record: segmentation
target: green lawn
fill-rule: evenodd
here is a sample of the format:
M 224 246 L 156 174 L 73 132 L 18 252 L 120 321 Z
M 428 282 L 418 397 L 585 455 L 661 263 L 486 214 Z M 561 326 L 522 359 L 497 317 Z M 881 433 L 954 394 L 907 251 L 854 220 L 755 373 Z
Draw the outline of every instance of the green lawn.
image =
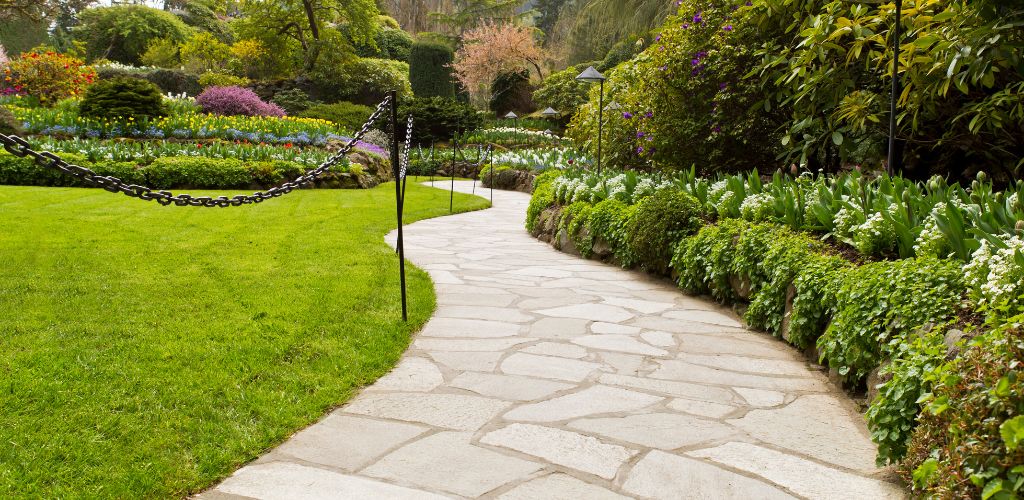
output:
M 397 258 L 381 237 L 395 227 L 394 186 L 388 183 L 376 189 L 303 191 L 253 206 L 224 209 L 164 207 L 93 189 L 0 187 L 0 497 L 176 497 L 203 489 L 348 399 L 356 389 L 386 373 L 407 346 L 411 333 L 427 321 L 436 303 L 427 274 L 409 267 L 410 324 L 400 321 Z M 406 222 L 448 214 L 449 193 L 409 183 Z M 484 208 L 485 200 L 456 193 L 456 208 L 461 211 Z

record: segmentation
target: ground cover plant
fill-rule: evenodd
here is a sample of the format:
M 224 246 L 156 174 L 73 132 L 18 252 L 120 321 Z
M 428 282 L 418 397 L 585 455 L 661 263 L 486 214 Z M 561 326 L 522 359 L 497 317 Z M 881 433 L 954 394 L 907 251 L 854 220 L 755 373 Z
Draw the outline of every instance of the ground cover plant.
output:
M 672 273 L 685 291 L 707 293 L 724 302 L 744 303 L 747 323 L 777 335 L 801 350 L 814 348 L 814 355 L 851 389 L 876 389 L 867 416 L 880 463 L 898 463 L 919 494 L 949 494 L 973 497 L 999 491 L 1020 494 L 1022 470 L 1014 465 L 1021 408 L 1016 393 L 1005 387 L 1018 381 L 1020 360 L 1006 361 L 1020 350 L 1006 332 L 1017 332 L 1024 296 L 1021 277 L 1024 272 L 1024 208 L 1020 204 L 1022 183 L 1000 192 L 983 176 L 966 188 L 935 178 L 923 183 L 887 176 L 868 178 L 857 172 L 839 176 L 761 176 L 756 172 L 701 179 L 693 170 L 674 175 L 551 169 L 538 177 L 527 215 L 527 229 L 565 249 L 568 241 L 579 253 L 667 275 L 663 259 L 671 255 Z M 977 370 L 978 357 L 999 357 L 982 377 L 989 382 L 962 383 L 964 370 Z M 952 409 L 959 404 L 978 405 L 993 402 L 978 418 Z M 957 354 L 966 350 L 973 353 L 963 360 Z M 956 432 L 943 431 L 945 425 L 956 427 Z
M 197 492 L 315 420 L 390 369 L 409 343 L 409 335 L 426 321 L 434 307 L 432 287 L 425 272 L 410 270 L 410 323 L 400 322 L 397 259 L 381 237 L 394 227 L 393 187 L 384 186 L 367 191 L 302 191 L 256 206 L 220 211 L 160 207 L 93 189 L 0 187 L 0 262 L 5 271 L 0 278 L 0 326 L 0 366 L 5 374 L 0 394 L 0 496 L 23 497 L 105 496 L 110 497 L 181 497 Z M 409 183 L 405 222 L 448 214 L 448 194 Z M 456 194 L 456 210 L 482 209 L 484 200 Z

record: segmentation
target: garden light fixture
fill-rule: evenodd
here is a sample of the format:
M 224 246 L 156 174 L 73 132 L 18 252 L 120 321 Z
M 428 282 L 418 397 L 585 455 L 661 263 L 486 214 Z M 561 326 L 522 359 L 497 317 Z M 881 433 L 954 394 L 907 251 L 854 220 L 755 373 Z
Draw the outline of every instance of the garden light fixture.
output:
M 597 171 L 599 175 L 601 170 L 602 152 L 603 120 L 603 93 L 604 83 L 607 78 L 592 66 L 585 70 L 575 78 L 577 81 L 589 83 L 600 83 L 598 113 L 599 111 L 598 124 L 598 138 L 597 161 Z
M 518 130 L 518 115 L 511 111 L 509 113 L 504 116 L 504 118 L 513 120 L 514 122 L 514 128 L 517 132 Z

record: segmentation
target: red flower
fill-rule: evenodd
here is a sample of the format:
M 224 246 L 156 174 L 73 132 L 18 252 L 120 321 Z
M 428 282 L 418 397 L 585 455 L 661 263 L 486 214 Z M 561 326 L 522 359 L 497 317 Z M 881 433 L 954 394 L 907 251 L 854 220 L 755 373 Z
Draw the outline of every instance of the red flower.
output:
M 201 143 L 197 143 L 196 147 L 198 148 L 196 149 L 201 149 L 203 147 Z
M 289 142 L 290 143 L 287 143 L 283 146 L 287 149 L 289 149 L 293 147 L 293 144 Z

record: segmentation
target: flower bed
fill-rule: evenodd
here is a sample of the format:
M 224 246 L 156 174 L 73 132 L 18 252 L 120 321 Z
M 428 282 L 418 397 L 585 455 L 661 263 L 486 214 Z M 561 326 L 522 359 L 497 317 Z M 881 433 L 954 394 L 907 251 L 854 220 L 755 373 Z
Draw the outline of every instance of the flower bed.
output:
M 1021 443 L 1024 437 L 1024 397 L 1019 389 L 1024 366 L 1020 359 L 1024 256 L 1019 233 L 1024 213 L 1020 203 L 1022 184 L 1003 194 L 981 180 L 967 189 L 935 179 L 923 185 L 898 178 L 867 179 L 857 174 L 821 179 L 776 176 L 768 183 L 755 174 L 701 180 L 691 172 L 675 177 L 550 171 L 538 177 L 527 216 L 527 229 L 560 249 L 676 277 L 684 291 L 709 294 L 722 301 L 745 304 L 745 320 L 753 327 L 766 330 L 827 364 L 834 376 L 848 387 L 871 389 L 868 423 L 879 449 L 878 463 L 899 462 L 904 475 L 920 493 L 981 497 L 983 491 L 1022 491 Z M 957 406 L 988 397 L 999 402 L 973 418 Z M 964 375 L 986 382 L 964 386 Z
M 520 146 L 528 147 L 549 146 L 559 146 L 563 142 L 561 138 L 551 133 L 511 127 L 500 127 L 496 128 L 482 129 L 470 133 L 463 137 L 463 142 L 473 144 L 492 144 L 511 147 Z

